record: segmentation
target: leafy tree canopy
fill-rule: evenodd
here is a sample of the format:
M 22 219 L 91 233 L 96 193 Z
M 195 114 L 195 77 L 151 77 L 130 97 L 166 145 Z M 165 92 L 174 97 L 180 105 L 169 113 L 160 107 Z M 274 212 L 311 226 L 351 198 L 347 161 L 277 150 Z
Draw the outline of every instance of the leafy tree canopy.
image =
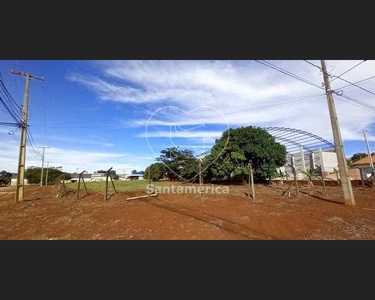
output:
M 161 163 L 155 163 L 150 166 L 148 166 L 144 172 L 144 178 L 147 179 L 148 179 L 150 170 L 151 167 L 151 170 L 150 177 L 152 181 L 157 181 L 163 178 L 165 166 Z
M 242 127 L 225 131 L 220 139 L 216 140 L 210 155 L 206 157 L 205 164 L 209 165 L 206 176 L 209 172 L 211 176 L 219 179 L 230 178 L 231 175 L 244 175 L 248 174 L 248 166 L 250 162 L 254 170 L 255 177 L 259 180 L 270 178 L 277 172 L 277 167 L 283 166 L 286 162 L 286 147 L 276 142 L 273 136 L 263 129 L 258 127 L 248 126 L 250 127 Z
M 33 184 L 40 184 L 41 168 L 42 167 L 37 167 L 31 166 L 33 167 L 28 167 L 25 172 L 25 177 L 28 181 L 28 183 Z M 51 167 L 48 170 L 48 174 L 47 181 L 50 184 L 54 183 L 56 177 L 63 174 L 65 175 L 65 179 L 67 180 L 71 178 L 71 174 L 63 172 L 57 168 Z M 46 173 L 47 175 L 47 169 L 45 168 L 44 167 L 43 174 L 43 183 L 45 183 Z
M 192 151 L 187 149 L 180 149 L 177 147 L 165 148 L 167 149 L 162 150 L 160 156 L 156 160 L 164 165 L 164 173 L 168 176 L 170 180 L 189 180 L 193 178 L 198 174 L 198 162 L 194 155 Z

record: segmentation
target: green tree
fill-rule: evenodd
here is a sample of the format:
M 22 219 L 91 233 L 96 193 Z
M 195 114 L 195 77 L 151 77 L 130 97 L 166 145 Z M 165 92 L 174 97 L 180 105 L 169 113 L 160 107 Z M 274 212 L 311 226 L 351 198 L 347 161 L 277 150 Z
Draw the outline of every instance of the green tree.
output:
M 365 153 L 357 153 L 353 154 L 348 160 L 347 158 L 347 164 L 350 166 L 352 166 L 353 163 L 363 158 L 369 156 Z
M 305 175 L 308 179 L 308 185 L 310 186 L 314 186 L 312 182 L 312 178 L 314 178 L 314 177 L 319 179 L 319 175 L 320 177 L 322 173 L 320 167 L 317 167 L 314 169 L 311 168 L 305 171 L 304 170 L 300 170 L 301 173 Z
M 164 167 L 163 163 L 155 163 L 151 165 L 151 172 L 150 177 L 152 181 L 157 181 L 163 178 L 164 176 L 164 171 L 165 165 Z M 147 179 L 148 179 L 149 174 L 150 170 L 150 166 L 148 166 L 145 171 L 144 174 L 144 178 Z
M 25 173 L 25 177 L 28 181 L 29 184 L 40 184 L 41 171 L 41 167 L 37 167 L 31 166 L 26 169 Z M 49 184 L 54 183 L 55 178 L 60 175 L 64 174 L 65 175 L 65 179 L 67 180 L 71 178 L 71 174 L 63 172 L 60 170 L 52 167 L 48 169 L 48 174 L 47 181 Z M 43 174 L 43 182 L 45 181 L 46 171 L 44 167 Z
M 187 149 L 180 149 L 176 147 L 162 149 L 160 156 L 156 160 L 164 164 L 164 173 L 168 176 L 170 180 L 179 180 L 184 179 L 188 180 L 193 178 L 194 176 L 198 174 L 198 161 L 194 156 L 192 151 Z
M 211 173 L 214 178 L 221 179 L 229 178 L 233 175 L 239 175 L 241 176 L 248 175 L 248 164 L 251 163 L 254 170 L 254 175 L 257 180 L 263 180 L 271 178 L 277 173 L 277 167 L 283 166 L 286 162 L 286 150 L 284 146 L 276 142 L 273 136 L 263 129 L 258 127 L 249 126 L 233 129 L 229 129 L 223 133 L 222 137 L 218 139 L 212 149 L 211 154 L 204 159 L 211 170 L 205 174 Z
M 357 154 L 353 154 L 351 158 L 351 161 L 354 162 L 355 162 L 365 157 L 367 157 L 367 154 L 365 153 L 355 153 Z
M 8 171 L 3 170 L 2 172 L 1 170 L 0 177 L 0 186 L 4 184 L 5 185 L 7 185 L 11 183 L 12 173 L 6 172 Z

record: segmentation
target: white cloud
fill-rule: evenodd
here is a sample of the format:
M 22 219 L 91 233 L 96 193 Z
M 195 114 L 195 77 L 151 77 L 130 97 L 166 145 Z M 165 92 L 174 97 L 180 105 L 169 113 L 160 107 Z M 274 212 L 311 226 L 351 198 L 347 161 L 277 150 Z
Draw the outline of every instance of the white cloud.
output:
M 146 166 L 150 164 L 154 159 L 148 156 L 139 156 L 120 153 L 93 152 L 72 150 L 54 147 L 52 147 L 45 150 L 45 162 L 49 161 L 53 162 L 49 166 L 62 166 L 64 171 L 69 172 L 75 172 L 77 167 L 81 171 L 85 170 L 92 172 L 101 169 L 108 169 L 112 167 L 116 170 L 121 172 L 125 169 L 129 172 L 134 169 L 139 170 L 144 170 Z M 15 141 L 10 141 L 6 143 L 0 143 L 0 151 L 1 155 L 0 160 L 0 168 L 4 169 L 11 172 L 16 172 L 18 163 L 18 159 L 19 143 Z M 27 147 L 26 162 L 26 167 L 35 166 L 41 166 L 41 157 L 36 155 L 32 152 L 30 147 Z
M 71 143 L 77 144 L 94 145 L 95 145 L 103 147 L 112 148 L 116 145 L 115 144 L 103 141 L 98 141 L 79 138 L 68 137 L 58 136 L 43 136 L 43 139 L 48 141 L 49 140 L 54 140 Z
M 138 137 L 155 138 L 165 137 L 168 138 L 185 138 L 189 139 L 194 138 L 217 138 L 221 137 L 222 133 L 222 131 L 176 131 L 173 130 L 169 131 L 159 131 L 143 133 L 138 135 Z
M 254 125 L 259 126 L 281 126 L 302 129 L 321 136 L 332 141 L 332 136 L 328 108 L 323 91 L 292 78 L 252 61 L 113 61 L 100 63 L 103 68 L 103 78 L 74 74 L 70 75 L 69 79 L 85 85 L 97 93 L 101 99 L 129 103 L 147 104 L 170 103 L 186 111 L 205 105 L 210 106 L 224 113 L 228 122 L 231 127 Z M 334 96 L 343 139 L 348 140 L 362 140 L 361 128 L 375 123 L 375 112 L 342 101 L 338 96 Z M 210 116 L 206 111 L 195 111 L 193 117 L 160 115 L 149 122 L 149 126 L 177 124 L 182 125 L 192 125 L 201 123 L 210 124 L 225 124 L 222 116 Z M 270 61 L 276 65 L 282 67 L 318 85 L 323 81 L 320 71 L 303 61 Z M 355 82 L 374 75 L 375 61 L 367 61 L 343 76 L 347 80 Z M 328 70 L 334 74 L 339 75 L 361 61 L 326 61 Z M 375 102 L 375 96 L 354 87 L 344 89 L 344 94 L 358 99 L 371 105 Z M 332 88 L 336 89 L 348 84 L 336 78 L 332 83 Z M 145 126 L 148 120 L 144 119 L 133 120 L 133 125 Z M 292 100 L 298 97 L 321 93 L 311 99 Z M 371 89 L 370 82 L 362 86 Z M 117 78 L 116 83 L 111 82 L 111 78 Z M 320 61 L 311 61 L 319 66 Z M 370 140 L 374 138 L 369 132 Z

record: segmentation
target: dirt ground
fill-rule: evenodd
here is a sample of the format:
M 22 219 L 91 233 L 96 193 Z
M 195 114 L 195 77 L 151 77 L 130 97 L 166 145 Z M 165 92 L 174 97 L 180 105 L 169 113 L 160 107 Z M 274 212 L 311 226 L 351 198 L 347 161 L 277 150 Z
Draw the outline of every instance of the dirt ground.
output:
M 327 186 L 327 196 L 323 196 L 321 186 L 310 187 L 305 183 L 301 183 L 300 197 L 295 197 L 295 191 L 282 197 L 281 193 L 288 185 L 275 183 L 271 185 L 256 185 L 256 201 L 246 196 L 247 187 L 231 185 L 229 195 L 220 195 L 206 194 L 201 198 L 196 194 L 160 194 L 156 197 L 133 200 L 126 200 L 127 197 L 146 194 L 142 192 L 122 192 L 112 196 L 106 201 L 101 193 L 92 193 L 87 196 L 81 192 L 81 198 L 76 201 L 76 193 L 73 189 L 67 197 L 57 198 L 54 186 L 25 186 L 25 201 L 15 203 L 14 198 L 15 187 L 0 187 L 0 239 L 5 240 L 23 239 L 28 240 L 110 240 L 114 239 L 153 240 L 267 240 L 271 239 L 292 240 L 360 240 L 375 239 L 375 190 L 367 186 L 364 190 L 359 186 L 354 186 L 354 193 L 357 205 L 353 207 L 342 204 L 340 188 L 336 185 Z

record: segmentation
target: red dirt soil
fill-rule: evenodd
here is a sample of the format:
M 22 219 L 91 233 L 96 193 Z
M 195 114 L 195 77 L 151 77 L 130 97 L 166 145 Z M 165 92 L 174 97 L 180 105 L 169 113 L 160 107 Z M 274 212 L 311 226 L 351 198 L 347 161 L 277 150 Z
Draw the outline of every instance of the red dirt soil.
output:
M 281 196 L 282 191 L 289 185 L 259 185 L 255 186 L 256 202 L 246 196 L 247 187 L 230 185 L 230 195 L 222 195 L 205 194 L 202 198 L 197 194 L 160 194 L 156 197 L 129 200 L 125 198 L 146 194 L 142 192 L 122 192 L 112 196 L 105 202 L 103 194 L 95 193 L 85 196 L 81 191 L 81 198 L 76 201 L 76 192 L 71 190 L 67 197 L 57 198 L 55 186 L 25 186 L 25 201 L 16 203 L 14 199 L 15 187 L 0 187 L 0 239 L 5 240 L 23 239 L 28 240 L 111 240 L 115 239 L 156 240 L 240 240 L 244 239 L 265 240 L 273 239 L 290 240 L 318 240 L 327 239 L 354 240 L 375 239 L 375 189 L 355 186 L 354 193 L 357 205 L 352 207 L 341 203 L 342 196 L 338 186 L 327 186 L 328 196 L 323 196 L 321 186 L 310 187 L 302 183 L 300 196 L 296 197 L 293 189 L 290 196 Z

